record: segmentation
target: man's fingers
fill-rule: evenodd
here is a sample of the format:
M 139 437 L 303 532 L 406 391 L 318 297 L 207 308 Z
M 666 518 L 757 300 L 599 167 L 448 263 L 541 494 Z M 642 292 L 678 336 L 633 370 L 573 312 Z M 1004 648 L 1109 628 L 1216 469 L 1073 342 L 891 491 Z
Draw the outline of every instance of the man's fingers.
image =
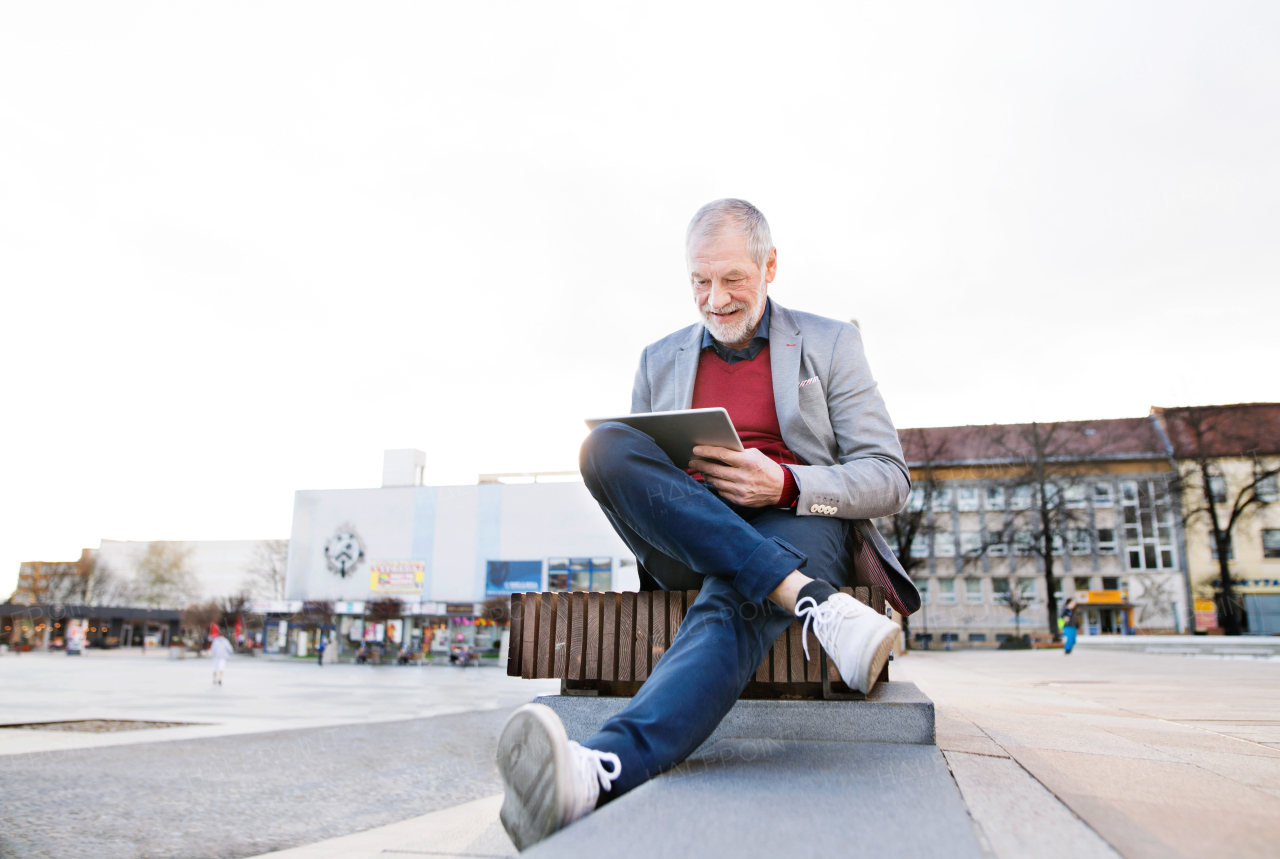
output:
M 703 474 L 704 477 L 711 476 L 719 478 L 727 478 L 733 474 L 733 469 L 721 462 L 699 459 L 695 459 L 690 462 L 688 467 Z
M 698 445 L 693 448 L 694 456 L 717 460 L 735 466 L 744 453 L 721 447 L 706 445 Z

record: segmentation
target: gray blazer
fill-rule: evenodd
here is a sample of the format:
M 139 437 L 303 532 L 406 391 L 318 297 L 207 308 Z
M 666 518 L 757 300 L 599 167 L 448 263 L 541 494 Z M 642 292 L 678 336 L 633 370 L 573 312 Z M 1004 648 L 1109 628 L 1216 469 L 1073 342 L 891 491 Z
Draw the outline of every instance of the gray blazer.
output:
M 857 569 L 851 579 L 854 584 L 886 583 L 894 593 L 887 595 L 896 609 L 908 614 L 919 608 L 919 595 L 870 519 L 891 515 L 904 507 L 910 491 L 910 477 L 896 432 L 867 363 L 858 327 L 812 314 L 788 310 L 773 300 L 770 325 L 770 360 L 775 402 L 784 442 L 804 465 L 790 466 L 800 490 L 797 516 L 824 515 L 854 520 L 855 543 L 850 550 L 860 566 L 879 560 L 886 569 L 887 583 L 872 570 Z M 632 413 L 690 409 L 704 326 L 695 323 L 644 348 L 632 393 Z M 863 544 L 869 544 L 878 558 L 864 557 Z

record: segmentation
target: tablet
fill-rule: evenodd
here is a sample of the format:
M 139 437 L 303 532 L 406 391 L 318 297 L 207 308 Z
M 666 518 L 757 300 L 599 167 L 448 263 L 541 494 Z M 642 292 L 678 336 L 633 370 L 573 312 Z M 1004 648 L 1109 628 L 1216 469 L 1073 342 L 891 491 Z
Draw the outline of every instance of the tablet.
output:
M 586 419 L 587 426 L 592 429 L 605 422 L 620 422 L 648 434 L 671 459 L 673 463 L 683 469 L 694 457 L 692 450 L 695 445 L 712 445 L 742 452 L 743 446 L 725 408 L 703 408 L 684 410 L 631 414 L 622 416 Z

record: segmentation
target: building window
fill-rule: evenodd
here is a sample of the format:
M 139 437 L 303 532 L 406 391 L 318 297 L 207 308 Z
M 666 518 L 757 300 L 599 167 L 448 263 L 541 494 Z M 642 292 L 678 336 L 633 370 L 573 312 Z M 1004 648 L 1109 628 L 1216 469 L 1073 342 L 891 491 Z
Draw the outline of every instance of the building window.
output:
M 999 486 L 987 486 L 985 489 L 985 509 L 996 511 L 1003 510 L 1005 506 L 1004 488 Z
M 1020 530 L 1014 531 L 1014 547 L 1016 552 L 1021 555 L 1029 555 L 1035 552 L 1035 538 L 1030 530 Z
M 1267 559 L 1275 559 L 1280 558 L 1280 529 L 1264 529 L 1262 533 L 1263 553 L 1263 557 Z
M 1028 486 L 1018 486 L 1013 489 L 1011 500 L 1011 509 L 1018 510 L 1024 510 L 1029 509 L 1032 505 L 1032 487 Z
M 1037 598 L 1037 581 L 1034 577 L 1018 578 L 1018 587 L 1019 593 L 1025 602 L 1032 603 L 1036 602 Z
M 983 602 L 982 579 L 974 577 L 965 579 L 965 602 L 968 604 L 980 604 Z
M 1075 577 L 1072 581 L 1072 589 L 1077 592 L 1090 590 L 1090 579 L 1087 577 Z
M 1073 555 L 1090 555 L 1092 550 L 1090 533 L 1088 529 L 1079 528 L 1071 530 L 1070 550 Z
M 914 581 L 920 594 L 922 605 L 928 605 L 932 602 L 930 598 L 931 592 L 931 586 L 932 580 L 927 578 L 922 578 Z
M 971 557 L 977 556 L 982 553 L 982 537 L 980 532 L 974 531 L 960 531 L 960 548 L 963 555 Z
M 1010 592 L 1010 580 L 1005 577 L 992 578 L 992 588 L 994 601 L 998 603 L 1007 602 Z
M 1097 550 L 1099 554 L 1115 554 L 1117 551 L 1116 534 L 1114 529 L 1098 529 L 1097 533 L 1098 537 Z
M 1165 484 L 1162 480 L 1141 480 L 1121 483 L 1126 548 L 1129 569 L 1173 569 L 1175 565 L 1173 513 Z
M 612 585 L 612 558 L 598 558 L 553 558 L 548 560 L 548 586 L 551 591 L 609 591 Z
M 1212 476 L 1210 479 L 1210 487 L 1213 503 L 1218 504 L 1225 503 L 1227 499 L 1227 490 L 1225 478 L 1222 476 Z
M 957 507 L 960 512 L 969 512 L 978 510 L 979 506 L 978 487 L 962 487 L 957 490 Z
M 932 511 L 939 512 L 950 511 L 952 504 L 952 490 L 949 488 L 939 488 L 934 491 L 932 499 Z
M 938 604 L 956 604 L 956 590 L 954 578 L 938 578 L 937 582 L 939 594 Z
M 934 553 L 935 557 L 955 557 L 955 546 L 953 534 L 950 530 L 939 529 L 933 534 L 934 542 Z
M 1109 507 L 1113 505 L 1114 501 L 1114 488 L 1112 484 L 1108 483 L 1095 483 L 1093 500 L 1095 507 Z
M 986 634 L 978 633 L 970 633 L 967 640 L 971 643 L 984 643 L 988 640 Z
M 1067 508 L 1083 508 L 1086 504 L 1086 500 L 1085 485 L 1081 483 L 1073 483 L 1067 485 L 1064 490 L 1064 497 Z
M 1102 590 L 1120 590 L 1120 581 L 1119 577 L 1102 577 Z
M 1259 500 L 1264 503 L 1273 503 L 1280 499 L 1280 491 L 1277 486 L 1277 476 L 1273 474 L 1259 480 L 1255 486 L 1255 492 Z
M 927 536 L 918 533 L 914 535 L 911 543 L 909 553 L 912 558 L 927 558 L 929 555 L 929 546 Z
M 911 511 L 923 511 L 925 502 L 925 491 L 921 488 L 916 488 L 911 490 L 909 498 L 909 502 L 908 506 Z
M 1209 538 L 1212 560 L 1219 560 L 1218 546 L 1210 534 Z M 1228 536 L 1227 545 L 1227 560 L 1234 560 L 1234 554 L 1233 539 Z
M 998 532 L 993 534 L 989 533 L 988 538 L 989 542 L 986 548 L 987 555 L 990 557 L 1006 557 L 1008 553 L 1008 548 L 1005 539 L 1005 534 Z

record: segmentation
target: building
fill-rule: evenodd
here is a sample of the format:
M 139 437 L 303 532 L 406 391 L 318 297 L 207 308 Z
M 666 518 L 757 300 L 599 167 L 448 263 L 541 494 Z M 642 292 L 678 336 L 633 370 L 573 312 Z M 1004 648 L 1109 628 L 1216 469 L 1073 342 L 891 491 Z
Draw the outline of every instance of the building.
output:
M 91 647 L 109 648 L 122 647 L 163 647 L 178 639 L 180 628 L 180 615 L 178 611 L 114 606 L 96 606 L 73 604 L 28 604 L 0 603 L 0 642 L 15 650 L 32 650 L 43 651 L 65 649 L 68 625 L 74 621 L 81 623 L 84 644 Z
M 1231 521 L 1233 509 L 1240 509 L 1227 546 L 1227 561 L 1239 605 L 1243 610 L 1244 632 L 1256 634 L 1280 634 L 1280 509 L 1277 473 L 1280 468 L 1280 402 L 1152 409 L 1152 418 L 1159 424 L 1181 476 L 1182 504 L 1187 515 L 1186 554 L 1193 595 L 1204 604 L 1197 612 L 1198 626 L 1217 629 L 1217 613 L 1212 602 L 1221 592 L 1221 575 L 1217 548 L 1213 540 L 1203 476 L 1208 471 L 1214 509 L 1222 529 Z
M 17 585 L 9 600 L 12 604 L 27 605 L 54 603 L 83 599 L 88 576 L 93 564 L 94 552 L 90 549 L 84 549 L 78 561 L 29 561 L 21 563 Z
M 495 629 L 483 615 L 484 600 L 516 592 L 550 590 L 637 590 L 640 582 L 634 560 L 576 474 L 491 475 L 472 486 L 422 486 L 424 455 L 421 451 L 386 451 L 380 489 L 301 490 L 295 496 L 284 604 L 261 606 L 280 615 L 306 603 L 330 602 L 336 615 L 332 632 L 347 650 L 366 642 L 414 647 L 423 640 L 437 652 L 462 643 L 487 652 L 496 648 Z M 314 644 L 315 632 L 291 627 L 290 650 L 304 652 Z M 400 617 L 374 617 L 374 603 L 396 599 Z
M 892 546 L 896 541 L 906 567 L 921 591 L 925 606 L 909 620 L 914 641 L 992 647 L 1017 632 L 1048 636 L 1046 559 L 1054 566 L 1053 592 L 1059 609 L 1067 596 L 1078 598 L 1084 623 L 1081 634 L 1185 631 L 1188 604 L 1184 545 L 1173 464 L 1155 421 L 1145 418 L 1113 420 L 910 429 L 900 433 L 914 484 L 907 511 L 877 522 Z M 1019 618 L 1009 606 L 1011 601 L 1026 603 Z

